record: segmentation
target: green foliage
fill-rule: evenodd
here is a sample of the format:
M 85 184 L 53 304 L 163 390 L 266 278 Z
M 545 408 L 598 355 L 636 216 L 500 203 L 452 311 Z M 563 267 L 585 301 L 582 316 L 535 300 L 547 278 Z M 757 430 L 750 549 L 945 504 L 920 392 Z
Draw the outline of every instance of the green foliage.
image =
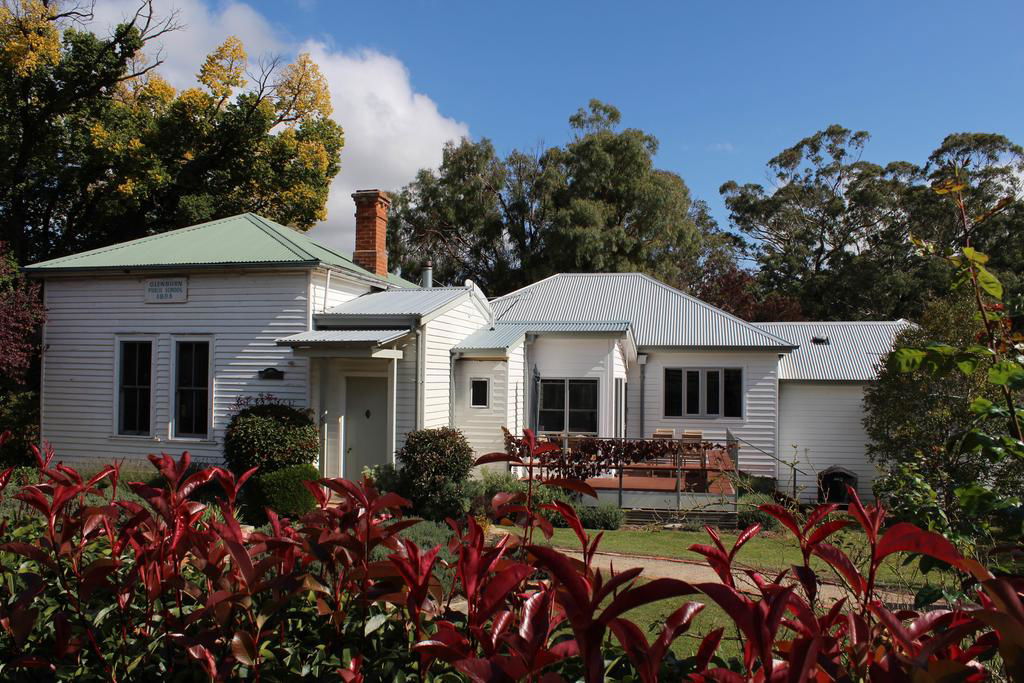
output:
M 315 508 L 316 501 L 303 482 L 317 482 L 321 477 L 319 471 L 313 464 L 299 464 L 285 467 L 279 470 L 255 476 L 252 482 L 255 496 L 261 507 L 269 507 L 279 514 L 291 517 L 298 517 Z
M 779 530 L 780 526 L 779 521 L 774 517 L 759 509 L 759 506 L 774 503 L 772 496 L 764 493 L 752 493 L 739 496 L 737 512 L 737 524 L 739 528 L 744 529 L 754 524 L 760 523 L 765 531 Z
M 240 474 L 253 467 L 258 467 L 261 475 L 294 465 L 316 463 L 319 450 L 319 434 L 308 413 L 279 402 L 269 402 L 249 406 L 238 411 L 229 422 L 225 435 L 224 446 L 225 461 L 234 472 Z
M 11 438 L 0 446 L 0 468 L 15 465 L 30 465 L 35 462 L 29 446 L 39 443 L 39 394 L 35 391 L 14 390 L 8 391 L 0 390 L 0 432 L 11 431 Z
M 179 92 L 162 79 L 143 53 L 174 30 L 172 15 L 154 16 L 151 5 L 140 2 L 138 12 L 104 35 L 96 35 L 57 10 L 0 12 L 0 34 L 27 40 L 25 50 L 6 51 L 0 63 L 0 147 L 11 152 L 0 156 L 0 240 L 9 242 L 20 263 L 55 257 L 246 211 L 257 211 L 284 224 L 306 229 L 323 219 L 330 182 L 340 169 L 339 156 L 344 143 L 343 130 L 329 118 L 331 110 L 325 79 L 305 54 L 286 67 L 274 61 L 251 66 L 240 42 L 232 37 L 209 56 L 192 88 Z
M 1017 322 L 1024 311 L 1002 301 L 1003 285 L 986 267 L 991 258 L 974 247 L 975 238 L 994 216 L 1013 210 L 1013 196 L 1003 197 L 977 214 L 966 207 L 972 180 L 979 180 L 967 160 L 978 151 L 969 146 L 953 147 L 948 164 L 932 173 L 935 195 L 950 199 L 961 226 L 961 247 L 951 251 L 915 235 L 912 242 L 923 253 L 940 255 L 954 268 L 956 287 L 966 291 L 974 309 L 970 324 L 951 325 L 941 331 L 962 337 L 949 343 L 933 340 L 915 345 L 901 344 L 889 357 L 889 373 L 912 373 L 953 385 L 967 385 L 968 394 L 941 396 L 954 407 L 959 423 L 941 425 L 950 432 L 942 441 L 932 441 L 927 451 L 917 450 L 911 457 L 893 458 L 877 488 L 907 520 L 929 524 L 980 555 L 1001 542 L 1018 542 L 1024 533 L 1024 503 L 1019 496 L 1024 482 L 1024 435 L 1018 402 L 1024 389 L 1024 337 Z M 878 431 L 874 422 L 884 419 L 872 413 L 867 426 Z M 907 419 L 916 420 L 918 415 L 911 413 Z
M 599 503 L 595 505 L 579 504 L 574 506 L 578 516 L 584 528 L 598 530 L 618 530 L 625 519 L 625 512 L 613 503 Z
M 395 455 L 400 466 L 398 492 L 412 502 L 414 514 L 430 520 L 441 521 L 448 517 L 460 518 L 466 511 L 466 497 L 464 485 L 473 466 L 474 459 L 473 452 L 461 431 L 446 427 L 409 432 L 403 447 Z
M 396 196 L 389 221 L 389 258 L 406 272 L 418 273 L 429 254 L 439 283 L 458 283 L 470 277 L 490 294 L 503 294 L 558 272 L 645 272 L 672 284 L 687 285 L 700 279 L 703 262 L 732 252 L 734 244 L 720 233 L 703 204 L 694 201 L 680 176 L 654 167 L 657 139 L 637 128 L 618 129 L 620 114 L 613 106 L 594 100 L 569 119 L 574 135 L 566 144 L 531 153 L 513 151 L 502 159 L 488 139 L 446 144 L 439 170 L 421 170 L 416 179 Z
M 905 239 L 908 232 L 929 240 L 941 250 L 960 249 L 963 230 L 957 216 L 930 186 L 952 163 L 959 166 L 968 205 L 988 207 L 1023 190 L 1024 149 L 1000 135 L 966 133 L 949 135 L 923 164 L 900 161 L 873 163 L 865 158 L 869 134 L 834 125 L 804 138 L 767 162 L 771 185 L 730 181 L 721 186 L 732 224 L 752 242 L 759 272 L 749 286 L 751 290 L 795 299 L 807 320 L 916 319 L 928 301 L 945 295 L 955 275 L 949 263 L 923 254 Z M 1019 292 L 1024 274 L 1024 209 L 1016 203 L 995 215 L 973 234 L 973 246 L 993 257 L 979 273 L 981 286 L 990 294 L 999 295 L 1001 277 L 1008 292 Z M 730 299 L 742 301 L 744 296 L 735 294 Z
M 961 507 L 955 490 L 968 482 L 985 481 L 1000 495 L 1011 496 L 1024 489 L 1024 459 L 1004 458 L 996 462 L 946 446 L 974 425 L 998 428 L 1006 419 L 997 415 L 981 416 L 972 410 L 972 405 L 997 405 L 1000 399 L 999 388 L 986 382 L 986 372 L 974 371 L 989 353 L 975 342 L 983 327 L 974 315 L 974 305 L 963 293 L 929 302 L 918 326 L 906 329 L 896 340 L 897 349 L 879 371 L 879 380 L 865 387 L 865 428 L 869 438 L 868 454 L 881 471 L 875 485 L 876 494 L 886 500 L 901 517 L 928 528 L 970 530 L 975 522 Z

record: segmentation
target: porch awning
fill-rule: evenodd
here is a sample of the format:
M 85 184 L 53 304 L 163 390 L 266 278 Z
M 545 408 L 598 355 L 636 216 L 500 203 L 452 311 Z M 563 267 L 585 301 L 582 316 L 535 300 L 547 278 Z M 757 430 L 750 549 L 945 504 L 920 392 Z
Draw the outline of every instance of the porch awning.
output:
M 275 340 L 277 345 L 290 347 L 300 354 L 304 352 L 311 355 L 331 355 L 386 358 L 401 357 L 401 350 L 393 348 L 386 349 L 381 347 L 393 344 L 411 333 L 409 329 L 350 329 L 348 330 L 318 330 L 304 332 Z

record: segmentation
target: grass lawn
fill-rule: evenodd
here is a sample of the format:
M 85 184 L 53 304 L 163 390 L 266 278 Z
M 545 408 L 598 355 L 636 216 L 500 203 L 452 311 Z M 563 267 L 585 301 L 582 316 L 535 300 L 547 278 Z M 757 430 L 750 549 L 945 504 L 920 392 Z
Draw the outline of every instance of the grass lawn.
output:
M 635 623 L 645 634 L 649 642 L 655 640 L 661 631 L 664 620 L 685 602 L 699 602 L 705 604 L 705 609 L 700 612 L 694 620 L 689 630 L 678 638 L 673 644 L 671 649 L 679 657 L 693 656 L 705 635 L 716 628 L 725 627 L 725 632 L 718 651 L 718 656 L 727 659 L 740 656 L 740 650 L 732 620 L 712 601 L 700 595 L 665 600 L 649 604 L 629 611 L 624 616 Z
M 623 529 L 605 532 L 599 547 L 601 551 L 702 561 L 703 557 L 687 549 L 693 544 L 712 544 L 706 532 L 638 529 Z M 769 573 L 776 573 L 795 564 L 803 563 L 799 547 L 789 533 L 775 532 L 763 532 L 744 545 L 737 555 L 737 564 Z M 901 566 L 904 557 L 894 555 L 887 559 L 879 571 L 878 582 L 896 588 L 914 588 L 939 581 L 941 575 L 933 572 L 926 576 L 918 570 L 916 564 Z M 832 542 L 846 552 L 857 565 L 862 567 L 866 558 L 865 540 L 862 533 L 844 529 L 832 537 Z M 558 548 L 579 549 L 579 542 L 570 529 L 556 529 L 550 543 Z M 733 544 L 737 536 L 735 532 L 721 531 L 720 535 L 727 548 Z M 823 563 L 815 559 L 811 563 L 825 578 L 832 571 Z

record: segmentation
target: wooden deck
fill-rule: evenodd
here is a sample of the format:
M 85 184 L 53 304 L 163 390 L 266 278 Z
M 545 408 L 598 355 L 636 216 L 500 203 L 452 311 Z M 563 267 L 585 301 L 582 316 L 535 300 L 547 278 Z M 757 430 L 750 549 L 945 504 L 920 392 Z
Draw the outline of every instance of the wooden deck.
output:
M 695 495 L 703 501 L 734 501 L 736 494 L 732 479 L 736 471 L 735 465 L 727 450 L 722 448 L 704 450 L 699 458 L 685 458 L 677 463 L 659 461 L 635 463 L 609 469 L 606 475 L 586 479 L 586 483 L 598 492 L 601 499 L 611 496 L 616 498 L 624 508 L 637 507 L 628 503 L 646 497 L 652 500 L 661 500 L 662 504 L 655 504 L 651 507 L 680 507 L 694 504 Z M 556 467 L 535 462 L 535 476 L 540 480 L 558 476 Z

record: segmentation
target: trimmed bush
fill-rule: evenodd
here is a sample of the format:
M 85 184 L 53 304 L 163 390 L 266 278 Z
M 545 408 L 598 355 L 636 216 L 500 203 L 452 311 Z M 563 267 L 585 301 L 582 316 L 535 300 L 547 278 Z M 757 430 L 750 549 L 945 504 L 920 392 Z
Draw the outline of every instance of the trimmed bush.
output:
M 413 505 L 412 513 L 429 520 L 442 521 L 447 517 L 460 517 L 466 512 L 467 502 L 463 487 L 473 466 L 473 452 L 461 431 L 451 428 L 443 427 L 410 432 L 407 436 L 405 445 L 397 452 L 396 457 L 400 465 L 398 472 L 400 483 L 398 493 L 409 499 Z
M 234 415 L 226 430 L 224 446 L 225 461 L 230 469 L 239 474 L 253 467 L 259 467 L 259 472 L 264 474 L 295 465 L 303 465 L 316 463 L 319 450 L 319 433 L 309 414 L 279 402 L 266 402 L 244 408 Z
M 598 530 L 617 530 L 622 524 L 626 515 L 617 505 L 610 503 L 600 503 L 596 505 L 579 504 L 574 506 L 584 528 Z
M 770 495 L 755 493 L 740 496 L 738 503 L 737 523 L 740 528 L 746 528 L 757 523 L 761 523 L 764 530 L 776 530 L 780 528 L 778 520 L 774 517 L 757 509 L 758 505 L 769 504 L 775 502 Z
M 309 463 L 286 467 L 266 474 L 255 476 L 253 480 L 254 492 L 261 505 L 270 508 L 280 515 L 291 517 L 298 517 L 316 508 L 316 500 L 303 483 L 309 481 L 318 481 L 321 477 L 317 468 Z

